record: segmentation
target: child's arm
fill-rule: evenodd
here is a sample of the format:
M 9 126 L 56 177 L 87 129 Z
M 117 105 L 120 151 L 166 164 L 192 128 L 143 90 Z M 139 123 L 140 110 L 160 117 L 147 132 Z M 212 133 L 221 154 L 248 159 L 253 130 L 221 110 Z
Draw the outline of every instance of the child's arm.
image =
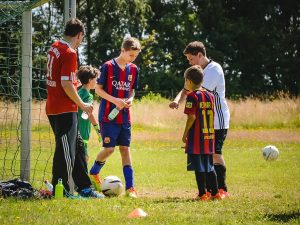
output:
M 102 140 L 100 129 L 99 124 L 98 124 L 96 119 L 93 113 L 92 113 L 90 114 L 89 115 L 89 120 L 93 126 L 98 136 L 98 141 L 101 142 Z
M 97 84 L 95 90 L 96 94 L 98 94 L 101 98 L 105 99 L 110 102 L 114 104 L 115 104 L 118 109 L 123 109 L 123 108 L 128 106 L 128 105 L 123 99 L 114 97 L 115 96 L 110 95 L 103 89 L 103 85 L 101 85 Z
M 183 136 L 182 135 L 182 140 L 185 144 L 186 143 L 186 139 L 187 139 L 188 132 L 194 123 L 194 122 L 196 119 L 196 115 L 192 114 L 188 114 L 187 119 L 187 120 Z
M 127 101 L 125 101 L 127 104 L 126 108 L 128 108 L 132 106 L 132 103 L 135 95 L 135 91 L 136 90 L 132 89 L 129 95 L 129 98 L 125 100 Z
M 177 94 L 177 96 L 175 98 L 169 105 L 170 108 L 175 109 L 175 108 L 178 109 L 179 105 L 179 103 L 181 103 L 185 100 L 188 93 L 188 90 L 184 88 Z

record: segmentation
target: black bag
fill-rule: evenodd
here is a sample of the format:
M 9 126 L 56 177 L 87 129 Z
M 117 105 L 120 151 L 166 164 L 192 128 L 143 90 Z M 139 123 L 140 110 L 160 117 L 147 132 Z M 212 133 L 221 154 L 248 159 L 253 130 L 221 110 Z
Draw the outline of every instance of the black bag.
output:
M 23 181 L 17 178 L 17 179 L 10 180 L 6 181 L 0 181 L 0 197 L 16 197 L 22 199 L 26 199 L 34 197 L 35 192 L 36 190 L 32 187 L 30 183 L 26 181 Z

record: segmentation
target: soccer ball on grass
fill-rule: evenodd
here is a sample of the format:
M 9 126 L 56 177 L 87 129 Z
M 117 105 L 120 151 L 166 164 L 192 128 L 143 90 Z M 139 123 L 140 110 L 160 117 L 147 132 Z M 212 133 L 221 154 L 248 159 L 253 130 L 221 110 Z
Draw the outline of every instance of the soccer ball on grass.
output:
M 101 187 L 102 192 L 104 195 L 109 197 L 118 196 L 122 193 L 123 189 L 123 185 L 120 179 L 116 176 L 108 176 L 104 178 L 102 182 Z
M 279 156 L 279 152 L 277 148 L 276 147 L 272 145 L 269 145 L 265 147 L 262 150 L 263 156 L 266 161 L 273 161 L 277 160 L 278 156 Z

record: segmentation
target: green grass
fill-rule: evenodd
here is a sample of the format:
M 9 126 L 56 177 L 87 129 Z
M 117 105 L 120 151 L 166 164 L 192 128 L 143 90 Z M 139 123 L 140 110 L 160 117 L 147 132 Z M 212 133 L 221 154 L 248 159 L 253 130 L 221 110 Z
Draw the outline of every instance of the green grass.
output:
M 151 94 L 135 102 L 132 109 L 133 127 L 132 155 L 135 172 L 135 184 L 140 197 L 136 200 L 128 199 L 123 196 L 98 200 L 73 200 L 69 199 L 57 200 L 28 200 L 24 201 L 11 198 L 6 199 L 0 198 L 0 224 L 137 224 L 273 224 L 300 224 L 300 126 L 299 99 L 286 99 L 269 102 L 263 102 L 249 99 L 244 101 L 229 101 L 231 112 L 231 126 L 224 148 L 224 155 L 227 166 L 227 183 L 232 197 L 223 201 L 204 202 L 195 202 L 191 200 L 197 193 L 194 173 L 186 171 L 186 158 L 182 148 L 181 137 L 186 117 L 182 112 L 182 108 L 175 110 L 168 109 L 169 100 L 164 99 L 157 95 Z M 34 124 L 32 130 L 31 179 L 35 188 L 40 188 L 44 179 L 51 180 L 51 168 L 54 145 L 53 136 L 46 117 L 38 125 Z M 18 145 L 17 125 L 12 121 L 0 123 L 0 175 L 8 179 L 19 174 L 19 163 L 20 153 L 16 152 Z M 117 150 L 107 162 L 101 173 L 102 178 L 108 175 L 115 175 L 121 178 L 124 184 L 120 155 Z M 261 149 L 268 144 L 276 145 L 280 152 L 278 160 L 274 162 L 266 162 L 262 156 Z M 100 147 L 93 130 L 90 145 L 90 167 Z M 127 215 L 138 206 L 148 213 L 149 217 L 138 219 L 128 219 Z M 34 118 L 45 114 L 38 111 Z
M 270 140 L 259 140 L 251 137 L 243 138 L 233 138 L 229 135 L 224 147 L 224 155 L 227 165 L 228 184 L 231 198 L 222 201 L 204 202 L 196 202 L 191 200 L 196 194 L 196 185 L 193 172 L 186 172 L 186 157 L 181 148 L 181 143 L 177 133 L 171 140 L 155 140 L 150 137 L 155 133 L 161 133 L 161 130 L 156 131 L 150 130 L 148 134 L 150 140 L 133 139 L 132 152 L 136 187 L 140 195 L 140 199 L 128 199 L 123 196 L 116 198 L 109 198 L 101 200 L 73 200 L 69 199 L 57 200 L 32 200 L 0 199 L 0 224 L 7 224 L 177 224 L 295 224 L 300 224 L 300 153 L 299 149 L 300 141 L 287 141 L 278 140 L 273 142 L 281 152 L 277 162 L 266 162 L 262 157 L 261 148 L 270 143 Z M 117 150 L 108 161 L 102 172 L 102 177 L 109 175 L 116 175 L 124 181 L 120 159 L 120 155 Z M 149 217 L 136 219 L 128 219 L 127 215 L 138 206 L 148 213 Z M 91 163 L 97 152 L 98 146 L 93 144 L 91 154 Z M 288 130 L 285 135 L 290 135 Z M 140 129 L 146 133 L 148 131 Z M 299 130 L 294 131 L 299 134 Z

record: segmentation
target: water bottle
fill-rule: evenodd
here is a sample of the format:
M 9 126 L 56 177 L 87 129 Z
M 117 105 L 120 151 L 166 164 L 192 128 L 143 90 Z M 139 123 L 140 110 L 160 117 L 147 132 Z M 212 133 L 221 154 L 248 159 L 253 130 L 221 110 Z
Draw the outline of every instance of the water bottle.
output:
M 63 193 L 64 187 L 62 183 L 62 179 L 60 179 L 62 178 L 58 179 L 58 182 L 56 186 L 55 187 L 55 198 L 58 199 L 62 198 L 63 197 Z
M 53 189 L 53 185 L 47 180 L 45 180 L 44 183 L 46 186 L 49 192 L 50 190 L 52 193 Z
M 108 118 L 110 121 L 114 119 L 115 119 L 115 118 L 118 114 L 120 110 L 116 107 L 117 108 L 115 108 L 109 113 Z
M 89 116 L 87 113 L 88 112 L 83 111 L 81 115 L 81 118 L 85 120 L 87 120 Z

